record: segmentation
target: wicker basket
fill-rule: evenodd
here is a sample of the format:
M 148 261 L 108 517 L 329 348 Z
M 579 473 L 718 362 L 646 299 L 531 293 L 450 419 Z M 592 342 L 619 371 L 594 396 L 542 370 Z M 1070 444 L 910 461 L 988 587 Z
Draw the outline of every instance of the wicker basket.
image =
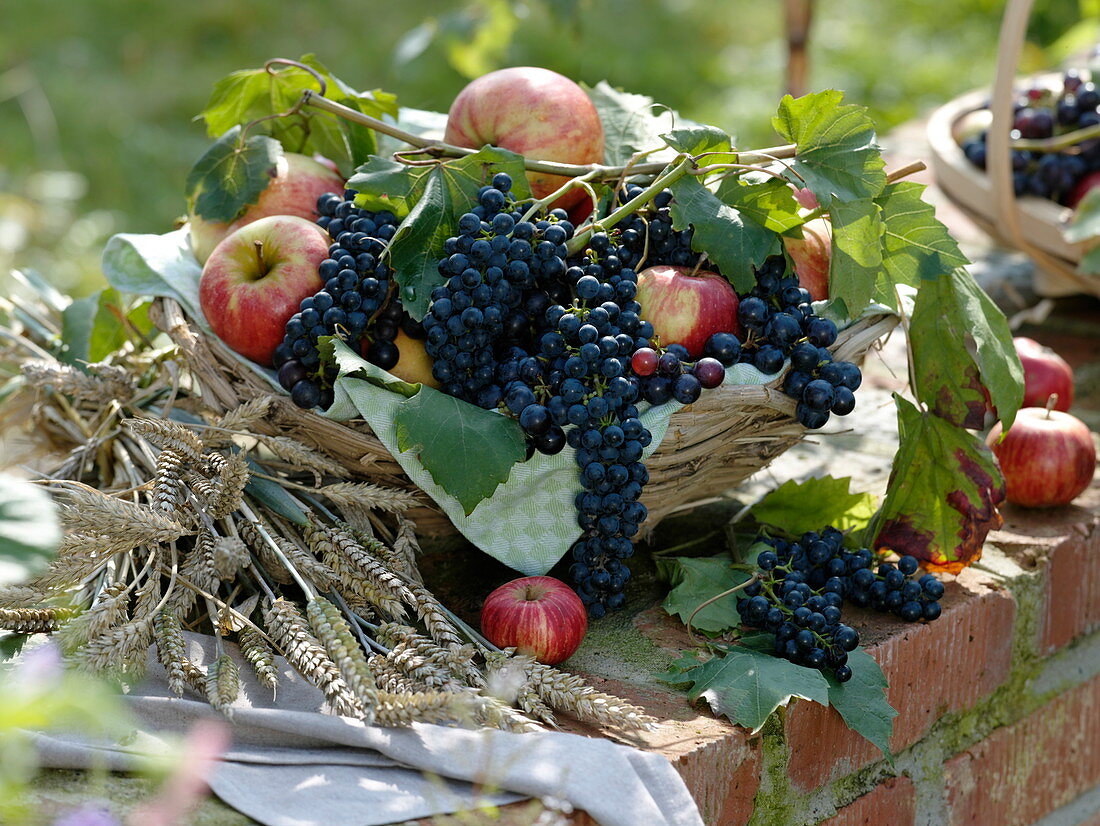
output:
M 1073 212 L 1049 200 L 1029 196 L 1017 200 L 1012 181 L 1009 135 L 1012 118 L 1016 72 L 1025 37 L 1033 0 L 1010 0 L 1007 5 L 1000 34 L 998 62 L 992 90 L 979 90 L 953 100 L 936 111 L 929 121 L 927 134 L 931 148 L 932 168 L 939 186 L 948 197 L 983 229 L 1004 244 L 1027 253 L 1036 263 L 1035 290 L 1042 295 L 1055 296 L 1083 293 L 1100 295 L 1100 280 L 1077 273 L 1077 263 L 1084 251 L 1081 245 L 1067 243 L 1060 230 Z M 984 174 L 967 160 L 955 137 L 956 126 L 964 116 L 988 105 L 992 113 L 987 142 L 987 170 Z M 1060 88 L 1061 75 L 1053 74 L 1033 78 L 1031 82 Z
M 650 511 L 645 528 L 650 531 L 665 516 L 689 503 L 715 496 L 740 483 L 801 439 L 805 432 L 794 417 L 794 401 L 777 389 L 778 380 L 763 386 L 722 386 L 703 394 L 700 400 L 674 414 L 660 448 L 646 462 L 651 477 L 642 499 Z M 275 395 L 269 418 L 251 426 L 268 435 L 289 435 L 339 461 L 352 481 L 368 481 L 420 492 L 364 421 L 336 422 L 295 406 L 286 395 Z M 218 339 L 202 335 L 187 319 L 178 303 L 170 299 L 158 299 L 154 306 L 153 320 L 179 347 L 207 407 L 220 414 L 248 400 L 273 393 L 263 377 L 247 367 Z M 837 359 L 859 362 L 871 346 L 895 327 L 896 317 L 881 315 L 865 318 L 841 332 L 833 349 Z M 428 496 L 421 492 L 422 505 L 410 513 L 421 533 L 438 536 L 454 533 L 456 528 Z

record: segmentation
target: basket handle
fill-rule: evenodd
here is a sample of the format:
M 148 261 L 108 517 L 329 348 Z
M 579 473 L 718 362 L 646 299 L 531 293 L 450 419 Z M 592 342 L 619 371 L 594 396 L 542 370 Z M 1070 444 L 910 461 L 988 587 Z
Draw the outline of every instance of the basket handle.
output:
M 1050 272 L 1056 272 L 1070 279 L 1089 293 L 1095 293 L 1096 282 L 1079 274 L 1076 269 L 1055 258 L 1028 241 L 1022 233 L 1013 180 L 1011 161 L 1010 133 L 1014 119 L 1015 79 L 1027 32 L 1030 15 L 1034 0 L 1008 0 L 999 35 L 999 51 L 990 107 L 992 118 L 987 139 L 987 174 L 990 180 L 995 217 L 1005 234 L 1017 248 L 1029 255 L 1038 265 Z

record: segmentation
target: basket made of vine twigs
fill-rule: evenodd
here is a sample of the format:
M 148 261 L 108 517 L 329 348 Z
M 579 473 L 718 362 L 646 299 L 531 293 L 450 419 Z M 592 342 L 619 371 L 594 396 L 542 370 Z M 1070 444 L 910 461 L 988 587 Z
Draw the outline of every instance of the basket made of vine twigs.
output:
M 1085 247 L 1066 241 L 1060 230 L 1073 212 L 1049 200 L 1030 196 L 1017 199 L 1013 186 L 1009 144 L 1018 65 L 1033 0 L 1009 0 L 1000 32 L 998 60 L 993 88 L 974 91 L 953 100 L 936 110 L 928 122 L 927 133 L 931 151 L 931 164 L 937 183 L 947 197 L 987 233 L 1007 246 L 1028 254 L 1036 264 L 1034 287 L 1042 295 L 1056 296 L 1083 293 L 1100 296 L 1100 279 L 1081 275 L 1076 269 Z M 987 161 L 985 173 L 974 166 L 965 156 L 956 137 L 959 122 L 970 113 L 988 106 L 993 116 L 987 132 Z M 1056 73 L 1029 78 L 1029 84 L 1060 90 L 1063 76 Z
M 645 528 L 650 531 L 664 517 L 690 503 L 722 494 L 765 466 L 803 437 L 805 430 L 795 419 L 794 401 L 778 390 L 778 380 L 762 386 L 723 386 L 705 392 L 698 401 L 673 414 L 664 441 L 647 462 L 650 478 L 642 499 L 650 511 Z M 435 503 L 418 489 L 364 421 L 336 422 L 295 406 L 286 395 L 276 395 L 267 418 L 250 426 L 265 435 L 288 435 L 326 454 L 346 469 L 348 481 L 367 481 L 419 492 L 422 504 L 409 513 L 421 534 L 440 536 L 455 533 L 455 528 Z M 204 335 L 188 321 L 179 304 L 170 299 L 157 299 L 152 315 L 158 327 L 170 336 L 178 346 L 207 407 L 221 414 L 240 404 L 273 393 L 270 383 L 245 365 L 217 338 Z M 836 359 L 859 362 L 874 343 L 891 331 L 898 321 L 893 316 L 878 315 L 865 318 L 841 332 L 833 349 Z

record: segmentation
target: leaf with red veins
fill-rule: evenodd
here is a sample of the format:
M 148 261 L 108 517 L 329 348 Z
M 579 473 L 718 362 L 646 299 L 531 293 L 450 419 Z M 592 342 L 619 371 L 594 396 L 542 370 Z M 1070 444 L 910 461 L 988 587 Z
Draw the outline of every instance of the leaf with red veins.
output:
M 984 541 L 990 530 L 1000 527 L 1002 519 L 996 508 L 1004 499 L 1004 484 L 992 453 L 981 440 L 932 412 L 924 412 L 895 394 L 901 441 L 892 469 L 885 501 L 872 527 L 875 548 L 916 556 L 930 570 L 957 573 L 980 558 Z

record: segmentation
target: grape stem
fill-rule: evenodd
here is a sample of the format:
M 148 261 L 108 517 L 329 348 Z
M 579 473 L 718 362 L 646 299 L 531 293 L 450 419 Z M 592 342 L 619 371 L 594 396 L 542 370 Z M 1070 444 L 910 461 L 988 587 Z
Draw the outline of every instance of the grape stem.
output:
M 1100 137 L 1100 125 L 1093 125 L 1066 133 L 1062 135 L 1039 139 L 1017 139 L 1010 142 L 1011 149 L 1026 150 L 1044 153 L 1057 152 L 1077 145 L 1087 140 L 1094 139 Z
M 634 198 L 626 202 L 599 222 L 594 222 L 581 229 L 567 245 L 568 253 L 573 254 L 583 249 L 594 232 L 602 226 L 612 226 L 635 212 L 655 197 L 670 184 L 686 175 L 695 168 L 695 161 L 688 155 L 680 155 L 678 160 L 669 165 L 650 185 Z
M 598 172 L 594 170 L 584 175 L 570 179 L 561 187 L 542 199 L 535 200 L 530 207 L 520 219 L 521 223 L 527 221 L 542 208 L 551 204 L 570 190 L 577 187 L 584 187 L 595 202 L 598 200 L 588 183 Z
M 698 645 L 698 642 L 694 635 L 692 624 L 695 617 L 702 609 L 718 600 L 737 592 L 741 591 L 760 579 L 759 573 L 754 573 L 749 579 L 742 583 L 718 594 L 708 599 L 695 608 L 686 623 L 688 635 L 692 645 Z
M 311 90 L 304 90 L 300 106 L 312 107 L 365 126 L 423 150 L 427 154 L 439 157 L 464 157 L 480 151 L 425 138 L 326 98 Z M 617 178 L 627 171 L 632 175 L 661 175 L 670 165 L 664 162 L 636 163 L 623 166 L 609 166 L 601 164 L 572 164 L 533 159 L 523 159 L 526 170 L 576 178 L 595 172 L 595 178 L 600 180 Z M 737 155 L 738 161 L 749 165 L 780 158 L 795 157 L 796 145 L 789 144 L 762 149 L 730 153 Z

